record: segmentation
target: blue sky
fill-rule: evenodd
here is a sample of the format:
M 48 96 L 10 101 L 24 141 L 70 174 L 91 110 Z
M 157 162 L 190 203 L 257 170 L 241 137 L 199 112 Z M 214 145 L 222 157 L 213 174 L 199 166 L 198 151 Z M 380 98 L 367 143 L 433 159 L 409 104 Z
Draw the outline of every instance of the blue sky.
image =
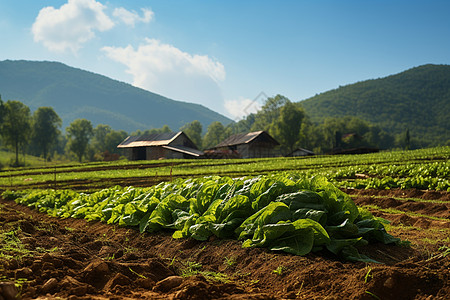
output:
M 260 93 L 269 96 L 281 94 L 294 101 L 299 101 L 334 88 L 359 81 L 387 76 L 427 63 L 450 64 L 450 1 L 422 0 L 318 1 L 180 1 L 126 1 L 110 0 L 19 1 L 0 0 L 0 60 L 45 60 L 62 62 L 72 66 L 108 76 L 174 99 L 202 104 L 214 110 L 236 119 L 258 107 L 262 100 Z M 256 97 L 255 105 L 250 105 Z

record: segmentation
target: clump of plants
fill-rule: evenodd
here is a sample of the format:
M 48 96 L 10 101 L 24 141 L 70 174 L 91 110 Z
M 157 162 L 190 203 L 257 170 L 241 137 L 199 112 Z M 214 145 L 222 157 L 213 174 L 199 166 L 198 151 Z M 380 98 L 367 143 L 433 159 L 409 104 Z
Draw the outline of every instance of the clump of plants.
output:
M 149 188 L 122 187 L 116 186 L 90 194 L 79 193 L 68 190 L 41 190 L 24 193 L 5 192 L 4 197 L 47 213 L 53 216 L 80 218 L 136 227 L 142 232 L 153 232 L 170 229 L 174 231 L 173 238 L 192 238 L 203 241 L 214 235 L 219 238 L 234 238 L 242 241 L 243 247 L 265 247 L 275 251 L 282 251 L 298 255 L 305 255 L 311 252 L 326 251 L 344 259 L 356 261 L 373 262 L 369 257 L 360 254 L 357 249 L 360 246 L 375 242 L 381 242 L 387 244 L 397 244 L 401 241 L 387 233 L 381 219 L 375 217 L 369 212 L 356 206 L 350 197 L 321 176 L 306 178 L 299 175 L 275 174 L 264 176 L 234 178 L 214 176 L 165 182 Z

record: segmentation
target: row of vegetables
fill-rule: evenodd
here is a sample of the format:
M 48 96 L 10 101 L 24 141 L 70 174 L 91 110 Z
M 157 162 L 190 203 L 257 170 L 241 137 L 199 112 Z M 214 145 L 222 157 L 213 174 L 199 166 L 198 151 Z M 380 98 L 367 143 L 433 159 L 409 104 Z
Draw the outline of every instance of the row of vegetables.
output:
M 321 174 L 327 177 L 336 185 L 340 187 L 364 189 L 389 189 L 393 188 L 408 189 L 414 188 L 419 189 L 446 191 L 450 191 L 450 160 L 433 162 L 423 163 L 413 163 L 397 165 L 393 164 L 386 165 L 380 164 L 351 166 L 328 170 L 322 172 L 319 170 L 308 171 L 307 174 Z
M 66 190 L 4 191 L 3 197 L 57 217 L 68 218 L 82 218 L 138 228 L 142 232 L 154 232 L 171 229 L 174 238 L 192 238 L 202 241 L 207 240 L 212 236 L 223 238 L 232 238 L 242 241 L 242 247 L 264 247 L 276 251 L 283 251 L 299 255 L 305 255 L 311 252 L 327 252 L 347 260 L 373 262 L 372 259 L 358 252 L 358 247 L 372 243 L 398 244 L 403 242 L 386 232 L 382 219 L 376 218 L 369 212 L 356 206 L 350 197 L 321 176 L 307 177 L 295 174 L 233 178 L 216 176 L 176 180 L 172 182 L 164 182 L 149 188 L 124 187 L 116 186 L 89 194 Z

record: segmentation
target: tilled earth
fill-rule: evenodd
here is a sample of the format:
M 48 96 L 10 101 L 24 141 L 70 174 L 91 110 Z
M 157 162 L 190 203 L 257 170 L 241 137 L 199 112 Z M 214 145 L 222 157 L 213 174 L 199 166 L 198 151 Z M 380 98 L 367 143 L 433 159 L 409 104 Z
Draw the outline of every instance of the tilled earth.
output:
M 450 193 L 443 192 L 346 190 L 358 205 L 377 205 L 374 214 L 389 220 L 393 226 L 389 231 L 392 235 L 411 242 L 411 247 L 399 246 L 371 245 L 359 251 L 383 263 L 382 264 L 345 262 L 323 253 L 312 254 L 302 257 L 260 249 L 243 249 L 239 241 L 212 239 L 203 243 L 191 239 L 173 240 L 169 231 L 156 234 L 141 234 L 136 229 L 120 227 L 77 219 L 57 219 L 0 198 L 1 249 L 0 254 L 0 299 L 16 299 L 16 295 L 25 299 L 449 299 L 450 291 L 450 237 Z M 403 201 L 398 198 L 418 198 L 436 201 L 430 202 Z M 396 209 L 393 213 L 382 209 Z

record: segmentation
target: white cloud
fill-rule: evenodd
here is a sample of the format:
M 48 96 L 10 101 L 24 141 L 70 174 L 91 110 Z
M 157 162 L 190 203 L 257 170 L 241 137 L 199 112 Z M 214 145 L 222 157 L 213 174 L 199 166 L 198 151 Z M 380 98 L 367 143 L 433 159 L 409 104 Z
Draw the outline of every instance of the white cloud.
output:
M 134 27 L 135 23 L 138 22 L 148 23 L 153 19 L 154 13 L 150 9 L 142 8 L 143 15 L 141 18 L 137 12 L 133 11 L 129 11 L 126 9 L 122 7 L 118 8 L 116 8 L 113 12 L 113 16 L 119 19 L 124 23 L 132 27 Z
M 244 117 L 252 113 L 256 113 L 261 107 L 261 103 L 258 102 L 258 101 L 245 98 L 241 98 L 237 100 L 226 100 L 224 105 L 227 112 L 236 120 L 242 119 Z
M 32 27 L 32 31 L 35 42 L 40 42 L 51 51 L 62 52 L 69 50 L 75 53 L 81 48 L 83 44 L 95 37 L 95 31 L 106 31 L 112 28 L 114 25 L 113 21 L 104 13 L 106 7 L 99 2 L 92 0 L 68 0 L 68 3 L 64 4 L 58 9 L 50 6 L 41 9 Z
M 224 66 L 219 62 L 205 55 L 192 55 L 181 50 L 171 45 L 162 43 L 158 40 L 152 39 L 146 39 L 144 44 L 141 45 L 136 49 L 130 45 L 124 48 L 118 47 L 105 47 L 102 49 L 110 59 L 121 63 L 127 66 L 127 72 L 133 76 L 133 84 L 137 86 L 174 99 L 188 101 L 201 104 L 217 110 L 218 106 L 222 106 L 223 99 L 219 85 L 220 82 L 224 80 L 226 75 Z

